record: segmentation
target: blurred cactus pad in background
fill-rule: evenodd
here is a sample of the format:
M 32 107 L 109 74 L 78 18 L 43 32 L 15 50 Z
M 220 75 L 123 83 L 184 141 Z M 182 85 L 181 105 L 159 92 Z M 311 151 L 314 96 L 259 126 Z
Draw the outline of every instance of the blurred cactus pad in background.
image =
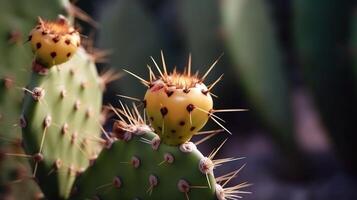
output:
M 98 199 L 102 200 L 121 199 L 194 199 L 315 200 L 335 199 L 346 200 L 357 199 L 357 127 L 357 2 L 352 0 L 75 0 L 1 0 L 0 8 L 0 199 L 9 200 L 46 199 Z

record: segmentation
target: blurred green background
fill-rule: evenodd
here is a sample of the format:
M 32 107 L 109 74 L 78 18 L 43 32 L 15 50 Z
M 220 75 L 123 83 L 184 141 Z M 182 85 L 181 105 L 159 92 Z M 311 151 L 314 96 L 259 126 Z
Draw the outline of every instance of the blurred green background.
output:
M 223 56 L 208 78 L 208 82 L 212 82 L 224 73 L 224 79 L 216 87 L 213 93 L 219 97 L 215 99 L 215 108 L 248 108 L 249 112 L 220 114 L 226 121 L 225 126 L 233 133 L 222 152 L 226 156 L 243 156 L 247 159 L 225 166 L 234 169 L 244 162 L 248 165 L 235 182 L 248 181 L 255 184 L 249 189 L 254 193 L 244 198 L 259 200 L 316 200 L 335 199 L 348 200 L 357 199 L 357 194 L 354 190 L 357 186 L 357 122 L 357 6 L 355 0 L 159 0 L 77 0 L 76 5 L 91 15 L 98 23 L 97 29 L 85 23 L 78 24 L 86 35 L 94 39 L 94 46 L 111 52 L 106 63 L 99 64 L 99 70 L 114 68 L 121 72 L 123 67 L 145 78 L 149 77 L 146 65 L 151 64 L 150 55 L 159 60 L 160 50 L 164 51 L 169 68 L 183 69 L 187 63 L 188 55 L 192 53 L 193 69 L 202 73 L 224 52 Z M 146 89 L 133 77 L 126 75 L 106 89 L 105 102 L 119 105 L 117 94 L 142 98 Z M 218 140 L 202 146 L 204 152 L 210 152 L 210 146 L 222 140 Z M 219 128 L 212 121 L 207 128 Z M 222 133 L 221 138 L 228 137 Z

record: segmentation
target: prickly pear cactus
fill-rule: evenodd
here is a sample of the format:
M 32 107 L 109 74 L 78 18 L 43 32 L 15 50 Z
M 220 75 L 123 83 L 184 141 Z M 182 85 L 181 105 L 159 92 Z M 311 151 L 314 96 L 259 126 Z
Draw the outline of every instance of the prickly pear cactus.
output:
M 244 183 L 231 187 L 225 188 L 221 187 L 235 177 L 242 168 L 217 178 L 214 177 L 213 169 L 222 164 L 234 160 L 233 158 L 212 160 L 222 145 L 214 151 L 207 157 L 203 156 L 194 143 L 187 142 L 177 146 L 168 145 L 163 143 L 158 135 L 153 132 L 149 126 L 143 124 L 143 121 L 132 119 L 130 123 L 119 121 L 114 124 L 113 133 L 120 140 L 107 147 L 89 169 L 79 177 L 73 189 L 73 195 L 71 199 L 139 199 L 230 199 L 241 198 L 240 194 L 249 193 L 241 190 L 250 184 Z M 136 115 L 127 110 L 129 118 Z
M 1 10 L 0 17 L 0 113 L 0 154 L 4 154 L 10 152 L 22 153 L 21 142 L 21 129 L 16 125 L 21 111 L 21 103 L 23 95 L 21 88 L 27 83 L 30 64 L 33 57 L 26 42 L 28 33 L 36 21 L 39 14 L 46 18 L 53 18 L 59 13 L 63 13 L 65 6 L 68 2 L 65 0 L 57 0 L 53 1 L 49 4 L 47 0 L 34 0 L 30 1 L 24 0 L 17 0 L 13 1 L 0 1 L 0 6 Z M 25 199 L 35 199 L 35 195 L 39 191 L 34 189 L 36 187 L 33 181 L 29 181 L 15 182 L 29 174 L 28 162 L 22 158 L 16 158 L 9 156 L 0 156 L 0 199 L 13 198 L 18 200 Z
M 150 68 L 150 81 L 145 80 L 130 72 L 149 88 L 143 101 L 147 116 L 153 128 L 145 124 L 146 118 L 141 117 L 136 105 L 131 109 L 122 104 L 122 110 L 112 108 L 121 120 L 116 122 L 113 127 L 112 137 L 120 140 L 108 145 L 89 169 L 79 177 L 74 186 L 72 199 L 211 199 L 234 199 L 241 198 L 240 194 L 246 192 L 239 190 L 250 185 L 245 183 L 227 188 L 223 188 L 242 168 L 219 177 L 215 178 L 213 170 L 224 163 L 237 160 L 233 158 L 213 159 L 224 143 L 214 150 L 209 156 L 205 157 L 189 139 L 199 131 L 214 113 L 212 100 L 209 94 L 214 85 L 218 82 L 220 78 L 208 87 L 204 85 L 203 81 L 217 61 L 208 70 L 200 79 L 197 75 L 191 75 L 191 63 L 190 60 L 186 72 L 182 74 L 175 72 L 167 74 L 166 65 L 162 54 L 163 67 L 163 73 L 154 60 L 160 75 L 157 79 Z M 200 141 L 204 141 L 214 135 L 209 135 Z M 224 111 L 236 111 L 234 109 Z
M 200 169 L 200 166 L 204 167 L 205 157 L 198 151 L 193 143 L 186 143 L 180 146 L 172 146 L 161 144 L 158 136 L 147 127 L 146 130 L 142 127 L 132 132 L 126 132 L 126 140 L 116 142 L 99 157 L 91 168 L 80 178 L 75 187 L 75 192 L 79 193 L 73 199 L 84 199 L 88 198 L 109 199 L 185 199 L 186 195 L 190 199 L 214 199 L 215 183 L 211 169 Z M 102 174 L 96 177 L 95 174 Z
M 37 179 L 40 186 L 45 195 L 49 199 L 66 199 L 68 196 L 77 174 L 83 172 L 89 164 L 90 159 L 97 156 L 100 150 L 101 142 L 100 119 L 99 119 L 102 101 L 102 82 L 97 73 L 95 65 L 90 57 L 83 48 L 79 48 L 74 54 L 72 58 L 62 64 L 50 67 L 36 61 L 33 62 L 31 80 L 25 90 L 25 96 L 23 106 L 23 110 L 20 121 L 23 132 L 24 145 L 27 155 L 32 159 L 33 175 Z M 50 44 L 48 44 L 48 53 L 55 52 L 62 52 L 69 49 L 64 49 L 62 45 L 50 47 Z M 46 38 L 36 38 L 36 43 L 56 43 L 57 42 Z M 44 60 L 41 54 L 37 54 L 37 60 Z M 53 34 L 53 38 L 56 38 L 56 34 Z M 65 44 L 65 39 L 61 38 Z M 63 17 L 58 20 L 62 21 Z

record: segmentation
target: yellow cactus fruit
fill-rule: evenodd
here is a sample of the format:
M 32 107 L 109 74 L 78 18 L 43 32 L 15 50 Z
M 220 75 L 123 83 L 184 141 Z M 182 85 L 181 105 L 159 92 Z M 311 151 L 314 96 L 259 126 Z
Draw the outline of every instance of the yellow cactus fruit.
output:
M 211 90 L 215 87 L 216 84 L 222 80 L 223 74 L 210 84 L 207 87 L 204 82 L 211 71 L 217 64 L 220 57 L 216 60 L 202 76 L 198 76 L 198 72 L 191 74 L 191 55 L 189 58 L 188 64 L 183 73 L 176 72 L 176 69 L 168 74 L 163 53 L 161 52 L 163 71 L 160 68 L 152 56 L 151 58 L 160 76 L 156 76 L 148 64 L 150 79 L 146 80 L 135 74 L 126 70 L 125 71 L 138 79 L 148 88 L 144 97 L 143 102 L 146 114 L 145 116 L 154 130 L 159 136 L 161 141 L 166 144 L 174 146 L 180 145 L 189 141 L 195 135 L 208 134 L 197 142 L 200 143 L 210 138 L 215 134 L 225 131 L 231 134 L 231 132 L 221 123 L 225 121 L 217 116 L 216 113 L 225 112 L 231 112 L 248 111 L 245 109 L 214 109 Z M 223 129 L 204 131 L 198 132 L 202 129 L 209 119 L 213 121 Z M 117 95 L 122 97 L 137 101 L 141 101 L 139 99 L 123 95 Z M 124 110 L 126 108 L 122 105 Z
M 151 86 L 147 91 L 145 97 L 145 101 L 147 116 L 156 132 L 160 136 L 164 143 L 171 145 L 177 145 L 190 140 L 192 136 L 196 133 L 205 125 L 209 118 L 209 114 L 213 107 L 213 100 L 206 86 L 195 76 L 189 76 L 186 74 L 177 74 L 175 72 L 169 75 L 161 77 L 161 79 L 154 81 Z
M 69 60 L 75 53 L 80 45 L 80 40 L 81 40 L 79 32 L 71 26 L 67 19 L 61 16 L 55 21 L 45 21 L 40 18 L 35 28 L 30 32 L 29 39 L 33 51 L 35 55 L 35 59 L 37 63 L 43 66 L 48 68 L 52 66 L 61 64 Z

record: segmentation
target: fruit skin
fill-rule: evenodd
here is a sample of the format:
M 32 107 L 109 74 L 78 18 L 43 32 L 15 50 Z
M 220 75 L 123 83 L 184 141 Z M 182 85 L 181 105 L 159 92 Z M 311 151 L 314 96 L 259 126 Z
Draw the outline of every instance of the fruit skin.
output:
M 170 145 L 178 145 L 190 140 L 192 136 L 196 133 L 205 125 L 209 118 L 209 113 L 213 108 L 213 101 L 206 86 L 202 83 L 196 83 L 188 87 L 180 87 L 180 85 L 174 85 L 170 86 L 161 79 L 160 79 L 152 83 L 152 87 L 147 90 L 144 100 L 146 105 L 146 110 L 149 121 L 150 120 L 151 124 L 164 143 Z M 175 78 L 173 74 L 171 77 Z
M 31 44 L 32 49 L 35 55 L 36 62 L 40 63 L 45 66 L 48 67 L 61 64 L 69 60 L 73 56 L 80 45 L 80 40 L 81 40 L 79 32 L 73 28 L 67 20 L 67 19 L 61 16 L 55 21 L 45 21 L 40 18 L 37 26 L 30 32 L 28 40 Z
M 77 174 L 83 172 L 89 165 L 90 159 L 97 156 L 101 148 L 101 135 L 99 118 L 102 104 L 102 94 L 101 81 L 98 76 L 95 65 L 89 55 L 80 47 L 72 59 L 56 67 L 50 68 L 44 75 L 36 72 L 32 72 L 31 81 L 27 87 L 27 91 L 24 100 L 21 122 L 25 152 L 33 157 L 32 167 L 41 188 L 47 199 L 66 199 L 69 195 L 73 183 Z
M 214 189 L 216 185 L 213 172 L 208 173 L 208 178 L 210 182 L 211 188 L 209 186 L 205 174 L 200 171 L 199 164 L 204 157 L 195 147 L 191 152 L 184 153 L 179 149 L 181 147 L 168 145 L 161 143 L 156 151 L 151 144 L 144 143 L 143 140 L 154 141 L 152 140 L 159 137 L 148 128 L 142 127 L 133 133 L 128 132 L 124 133 L 131 136 L 131 140 L 123 140 L 114 142 L 108 149 L 104 149 L 92 166 L 77 179 L 74 188 L 74 195 L 71 200 L 93 199 L 97 198 L 102 200 L 115 199 L 187 199 L 185 193 L 179 191 L 178 186 L 179 180 L 185 180 L 192 186 L 201 186 L 204 188 L 191 188 L 187 195 L 191 199 L 216 199 L 215 191 Z M 158 184 L 152 188 L 152 192 L 150 192 L 150 186 L 149 179 L 150 175 L 154 175 L 157 179 Z M 136 169 L 130 162 L 134 156 L 140 159 L 140 164 Z M 172 163 L 164 162 L 164 157 L 167 153 L 171 154 L 174 159 Z M 115 182 L 117 176 L 121 183 L 119 187 Z

